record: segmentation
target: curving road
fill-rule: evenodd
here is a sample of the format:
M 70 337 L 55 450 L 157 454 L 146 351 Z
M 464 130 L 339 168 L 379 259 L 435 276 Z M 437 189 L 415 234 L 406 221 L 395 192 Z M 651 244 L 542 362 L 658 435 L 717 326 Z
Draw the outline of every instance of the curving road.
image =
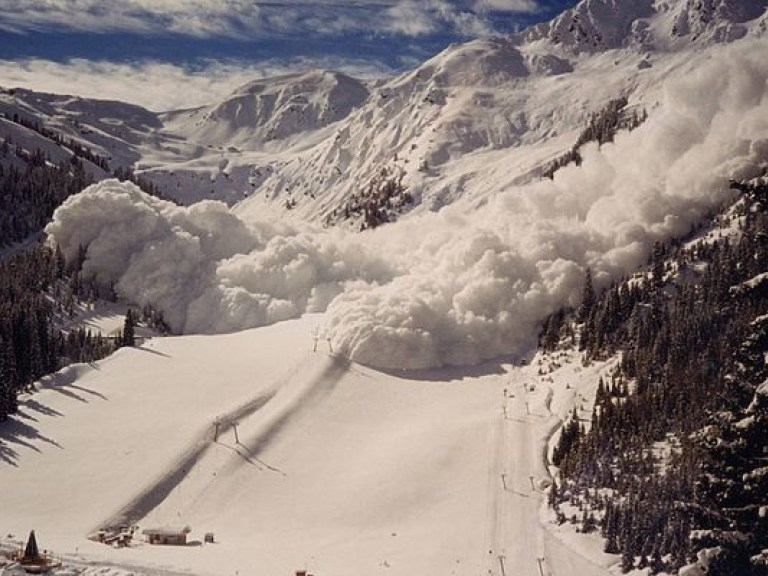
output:
M 540 510 L 550 478 L 544 462 L 546 441 L 560 421 L 549 411 L 550 390 L 541 388 L 530 390 L 525 383 L 512 381 L 500 399 L 500 407 L 491 441 L 492 451 L 488 469 L 489 487 L 487 519 L 489 526 L 483 574 L 499 576 L 608 576 L 608 570 L 584 558 L 560 541 L 545 529 L 540 520 Z

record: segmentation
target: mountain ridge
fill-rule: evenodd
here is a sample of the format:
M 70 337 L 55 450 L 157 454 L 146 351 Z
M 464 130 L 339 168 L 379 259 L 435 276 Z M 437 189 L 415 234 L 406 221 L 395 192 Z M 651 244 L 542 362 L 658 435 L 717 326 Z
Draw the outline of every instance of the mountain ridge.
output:
M 452 45 L 413 70 L 387 80 L 366 83 L 333 71 L 309 71 L 249 82 L 210 106 L 156 114 L 132 105 L 16 90 L 0 93 L 0 113 L 25 115 L 66 136 L 84 144 L 109 161 L 111 168 L 128 167 L 154 182 L 164 193 L 187 205 L 207 198 L 225 201 L 246 218 L 276 211 L 286 216 L 356 229 L 396 219 L 407 213 L 436 210 L 463 197 L 478 202 L 502 189 L 535 179 L 543 166 L 569 149 L 591 116 L 616 97 L 627 96 L 631 107 L 654 107 L 660 98 L 659 86 L 713 46 L 763 34 L 768 26 L 768 0 L 675 0 L 584 0 L 555 18 L 515 34 Z M 478 179 L 476 156 L 486 155 L 485 168 L 495 177 Z

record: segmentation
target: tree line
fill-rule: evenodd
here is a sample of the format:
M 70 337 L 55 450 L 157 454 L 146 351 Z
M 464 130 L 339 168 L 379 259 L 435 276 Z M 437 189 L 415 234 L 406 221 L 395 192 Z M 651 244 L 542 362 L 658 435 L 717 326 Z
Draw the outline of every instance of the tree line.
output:
M 128 308 L 121 331 L 107 336 L 82 326 L 64 329 L 77 315 L 76 307 L 98 299 L 115 299 L 114 287 L 99 287 L 92 279 L 84 279 L 82 273 L 83 256 L 67 264 L 60 251 L 40 243 L 0 264 L 0 422 L 18 410 L 18 394 L 30 390 L 35 381 L 72 363 L 94 362 L 107 356 L 121 347 L 137 345 L 136 327 L 142 324 L 162 333 L 170 332 L 162 313 L 149 304 L 139 310 Z
M 110 171 L 108 160 L 104 157 L 94 152 L 89 148 L 71 138 L 66 138 L 53 130 L 47 128 L 37 120 L 31 120 L 21 116 L 17 113 L 10 114 L 4 112 L 3 117 L 10 121 L 35 132 L 59 145 L 68 149 L 77 157 L 89 161 L 106 172 Z
M 57 207 L 69 196 L 80 191 L 94 181 L 93 176 L 85 171 L 82 161 L 73 155 L 70 162 L 51 164 L 42 150 L 25 151 L 19 145 L 12 149 L 10 139 L 5 138 L 0 145 L 0 247 L 24 240 L 31 235 L 40 231 L 48 221 Z M 12 162 L 14 157 L 22 162 Z
M 79 142 L 65 138 L 36 121 L 32 121 L 15 114 L 11 115 L 5 114 L 6 118 L 40 134 L 72 152 L 71 160 L 54 163 L 40 147 L 28 151 L 18 144 L 14 144 L 11 136 L 0 137 L 0 247 L 22 241 L 41 230 L 51 217 L 55 209 L 67 198 L 95 182 L 94 175 L 88 171 L 84 159 L 98 166 L 106 173 L 111 172 L 107 160 Z M 128 167 L 116 167 L 111 175 L 119 180 L 132 182 L 148 194 L 168 200 L 154 183 L 137 175 Z

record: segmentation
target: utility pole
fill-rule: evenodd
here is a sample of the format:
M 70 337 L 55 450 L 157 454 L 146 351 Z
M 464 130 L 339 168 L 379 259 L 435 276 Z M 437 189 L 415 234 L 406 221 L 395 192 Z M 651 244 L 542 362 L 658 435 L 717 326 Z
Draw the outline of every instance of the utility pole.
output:
M 234 422 L 233 424 L 233 428 L 236 444 L 240 444 L 237 428 L 237 427 L 239 424 L 239 422 Z
M 504 562 L 505 558 L 505 556 L 503 555 L 499 555 L 499 560 L 501 571 L 502 576 L 506 576 L 506 571 Z
M 508 488 L 506 482 L 506 473 L 501 473 L 501 478 L 504 490 L 508 492 Z
M 545 576 L 544 568 L 545 558 L 536 558 L 540 574 L 540 576 Z

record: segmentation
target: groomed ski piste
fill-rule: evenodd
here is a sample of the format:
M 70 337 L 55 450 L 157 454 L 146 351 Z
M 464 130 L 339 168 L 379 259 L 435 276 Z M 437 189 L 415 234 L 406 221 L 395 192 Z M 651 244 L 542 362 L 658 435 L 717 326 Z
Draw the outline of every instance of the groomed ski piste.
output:
M 604 576 L 616 558 L 602 554 L 596 537 L 559 533 L 547 519 L 544 502 L 551 479 L 545 461 L 549 437 L 574 405 L 587 409 L 599 371 L 607 366 L 582 367 L 575 357 L 554 373 L 542 368 L 538 358 L 522 366 L 497 361 L 473 368 L 391 373 L 364 368 L 336 355 L 318 332 L 323 316 L 312 316 L 229 335 L 152 338 L 90 366 L 73 366 L 37 384 L 39 391 L 23 399 L 20 411 L 0 433 L 0 532 L 5 550 L 35 528 L 41 547 L 53 551 L 68 571 L 86 576 L 277 575 L 306 570 L 317 576 L 369 573 L 410 576 L 414 574 Z M 121 526 L 191 528 L 187 546 L 152 546 L 136 537 L 128 548 L 114 548 L 86 539 L 96 530 Z M 202 544 L 207 531 L 215 534 L 215 542 Z

